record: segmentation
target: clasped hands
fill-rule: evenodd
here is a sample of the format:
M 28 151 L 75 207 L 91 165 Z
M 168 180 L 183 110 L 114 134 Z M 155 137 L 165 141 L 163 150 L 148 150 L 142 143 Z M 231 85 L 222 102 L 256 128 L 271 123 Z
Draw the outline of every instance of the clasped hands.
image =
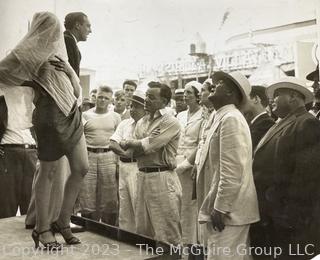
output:
M 136 140 L 121 140 L 119 144 L 122 149 L 125 150 L 126 150 L 135 146 L 136 146 L 138 141 Z

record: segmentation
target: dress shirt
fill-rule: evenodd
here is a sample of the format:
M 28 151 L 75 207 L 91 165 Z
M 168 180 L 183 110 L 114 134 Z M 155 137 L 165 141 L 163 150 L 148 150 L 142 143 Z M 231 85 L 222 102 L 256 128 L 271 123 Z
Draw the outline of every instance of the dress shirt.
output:
M 176 168 L 176 155 L 179 141 L 180 133 L 180 124 L 178 120 L 173 116 L 169 114 L 166 108 L 160 110 L 155 113 L 154 118 L 150 118 L 150 114 L 145 116 L 137 122 L 136 128 L 134 134 L 136 139 L 140 140 L 145 154 L 137 158 L 139 168 L 150 167 L 168 167 L 172 169 Z

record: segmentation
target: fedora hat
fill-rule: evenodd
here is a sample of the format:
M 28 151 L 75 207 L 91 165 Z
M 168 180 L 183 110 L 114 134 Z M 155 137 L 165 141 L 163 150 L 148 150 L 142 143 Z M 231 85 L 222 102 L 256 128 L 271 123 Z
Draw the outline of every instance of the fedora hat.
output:
M 267 96 L 272 99 L 273 99 L 275 90 L 282 88 L 295 90 L 303 95 L 305 99 L 305 104 L 307 104 L 311 102 L 313 102 L 314 96 L 313 94 L 307 87 L 306 81 L 298 78 L 296 77 L 291 77 L 293 76 L 289 77 L 282 78 L 276 81 L 269 86 L 266 90 Z
M 220 80 L 227 79 L 231 80 L 240 91 L 241 92 L 242 98 L 241 104 L 245 103 L 246 102 L 251 91 L 251 85 L 247 78 L 241 73 L 237 71 L 236 72 L 226 73 L 222 71 L 218 71 L 214 73 L 212 77 L 212 81 L 214 85 Z
M 144 103 L 146 96 L 144 92 L 139 90 L 137 90 L 132 94 L 134 95 L 130 98 L 128 99 L 131 100 L 133 102 L 135 102 L 139 104 L 144 105 Z
M 317 81 L 315 80 L 319 81 L 319 64 L 318 64 L 315 70 L 316 71 L 314 71 L 310 73 L 306 76 L 306 79 L 312 81 Z

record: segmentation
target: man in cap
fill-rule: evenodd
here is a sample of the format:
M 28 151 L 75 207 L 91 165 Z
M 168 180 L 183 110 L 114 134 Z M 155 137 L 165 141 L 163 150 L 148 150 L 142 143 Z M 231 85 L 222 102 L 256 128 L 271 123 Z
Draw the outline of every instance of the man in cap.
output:
M 129 155 L 120 146 L 121 141 L 132 140 L 135 128 L 137 123 L 145 114 L 144 105 L 145 95 L 143 92 L 136 90 L 131 99 L 131 107 L 130 112 L 131 118 L 123 120 L 119 125 L 110 139 L 110 149 L 120 156 L 119 159 L 119 201 L 120 205 L 119 212 L 119 227 L 125 230 L 133 232 L 136 232 L 135 217 L 135 204 L 137 180 L 137 172 L 139 171 L 137 166 L 136 159 Z
M 261 139 L 269 129 L 275 123 L 272 117 L 269 116 L 266 109 L 269 103 L 268 98 L 266 94 L 266 87 L 262 86 L 255 85 L 254 87 L 253 85 L 247 102 L 242 110 L 247 121 L 249 125 L 251 134 L 252 141 L 252 145 L 253 151 Z
M 145 110 L 149 113 L 138 121 L 135 131 L 135 136 L 136 140 L 128 140 L 121 145 L 124 149 L 131 148 L 133 151 L 133 157 L 137 159 L 138 169 L 139 167 L 137 190 L 136 217 L 137 233 L 153 237 L 157 240 L 169 243 L 175 245 L 179 245 L 181 241 L 181 226 L 180 221 L 181 199 L 181 187 L 178 176 L 175 171 L 176 165 L 176 155 L 180 134 L 180 123 L 176 118 L 168 113 L 166 107 L 171 99 L 171 90 L 167 85 L 157 82 L 149 82 L 149 88 L 146 93 Z
M 181 89 L 177 89 L 176 88 L 174 97 L 176 105 L 175 109 L 176 111 L 176 115 L 183 111 L 187 110 L 187 106 L 185 102 L 184 101 L 184 89 L 180 88 Z
M 261 226 L 265 226 L 264 238 L 265 244 L 261 246 L 281 247 L 283 253 L 276 259 L 292 259 L 292 255 L 296 252 L 297 247 L 304 248 L 303 254 L 293 259 L 308 259 L 318 251 L 319 237 L 318 223 L 319 215 L 319 189 L 320 177 L 319 173 L 320 163 L 319 157 L 320 151 L 320 121 L 306 111 L 305 105 L 313 101 L 313 95 L 306 87 L 306 82 L 294 77 L 288 77 L 279 80 L 267 88 L 267 95 L 274 100 L 273 111 L 281 120 L 269 130 L 259 143 L 255 151 L 253 166 L 254 177 L 257 189 L 261 219 Z M 315 244 L 308 248 L 308 252 L 305 251 L 308 244 Z
M 247 253 L 239 252 L 239 246 L 247 247 L 249 239 L 248 237 L 250 224 L 259 221 L 259 216 L 257 198 L 255 187 L 252 174 L 252 152 L 250 132 L 249 128 L 245 119 L 238 109 L 245 102 L 251 90 L 250 84 L 244 75 L 238 72 L 228 74 L 221 71 L 213 74 L 213 81 L 216 86 L 216 90 L 208 97 L 212 102 L 216 112 L 213 123 L 202 149 L 202 155 L 198 167 L 198 173 L 208 175 L 208 173 L 202 173 L 202 171 L 211 172 L 212 176 L 211 187 L 200 208 L 198 219 L 200 224 L 206 224 L 207 240 L 204 245 L 207 241 L 208 259 L 230 259 L 238 260 L 251 258 Z M 219 248 L 227 248 L 227 251 L 221 250 L 216 250 Z

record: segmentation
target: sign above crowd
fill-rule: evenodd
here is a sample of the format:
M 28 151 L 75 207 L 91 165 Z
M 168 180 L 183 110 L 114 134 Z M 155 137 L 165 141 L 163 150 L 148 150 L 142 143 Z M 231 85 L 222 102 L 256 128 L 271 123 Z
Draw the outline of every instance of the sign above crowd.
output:
M 212 55 L 208 55 L 207 59 L 200 58 L 198 59 L 179 60 L 175 62 L 162 64 L 151 67 L 144 66 L 141 70 L 139 77 L 144 78 L 151 73 L 159 77 L 174 77 L 180 75 L 197 74 L 206 73 L 212 70 L 234 71 L 235 70 L 252 70 L 256 68 L 260 65 L 267 62 L 273 62 L 279 65 L 286 64 L 294 62 L 294 50 L 293 45 L 283 45 L 279 46 L 263 46 L 232 50 L 216 53 Z

